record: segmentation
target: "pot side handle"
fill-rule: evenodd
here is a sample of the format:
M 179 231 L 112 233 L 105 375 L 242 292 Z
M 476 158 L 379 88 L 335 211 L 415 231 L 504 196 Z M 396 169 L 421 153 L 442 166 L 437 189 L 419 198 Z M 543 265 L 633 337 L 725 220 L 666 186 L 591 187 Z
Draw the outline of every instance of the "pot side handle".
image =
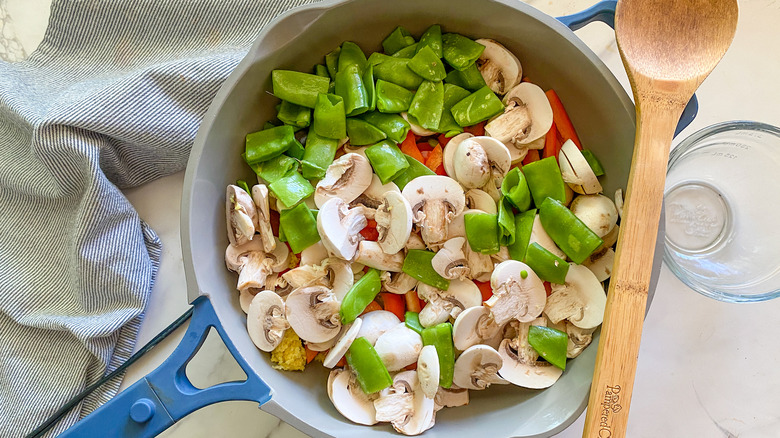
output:
M 614 29 L 615 13 L 617 5 L 617 1 L 613 0 L 606 0 L 598 3 L 580 12 L 564 16 L 558 17 L 556 19 L 573 31 L 575 31 L 591 23 L 599 21 L 604 23 Z M 695 93 L 686 106 L 676 127 L 674 135 L 676 136 L 694 120 L 698 112 L 698 100 Z
M 218 319 L 208 298 L 202 296 L 193 302 L 194 311 L 186 333 L 174 352 L 157 368 L 60 435 L 60 438 L 106 436 L 131 438 L 154 437 L 191 412 L 214 403 L 231 400 L 244 400 L 255 401 L 262 405 L 271 399 L 271 389 L 251 368 L 241 356 L 226 334 Z M 244 381 L 225 382 L 205 389 L 196 388 L 186 375 L 186 366 L 198 351 L 212 326 L 216 331 L 248 378 Z

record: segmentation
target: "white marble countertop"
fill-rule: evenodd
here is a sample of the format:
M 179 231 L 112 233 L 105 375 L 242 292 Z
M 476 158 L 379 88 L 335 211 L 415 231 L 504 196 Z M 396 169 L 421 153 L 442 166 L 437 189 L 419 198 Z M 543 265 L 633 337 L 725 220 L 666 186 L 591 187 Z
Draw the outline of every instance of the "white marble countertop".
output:
M 653 303 L 645 323 L 629 423 L 629 437 L 780 437 L 780 373 L 775 366 L 780 360 L 776 334 L 780 311 L 780 300 L 756 304 L 726 304 L 703 297 L 682 284 L 664 266 Z M 715 122 L 738 119 L 757 120 L 780 126 L 777 99 L 780 95 L 780 25 L 780 2 L 773 0 L 742 0 L 737 34 L 730 51 L 698 91 L 700 114 L 678 139 Z M 172 205 L 169 200 L 181 198 L 183 172 L 125 192 L 142 217 L 157 231 L 163 243 L 162 264 L 137 344 L 143 345 L 188 308 L 180 245 L 178 203 Z M 204 437 L 219 436 L 289 438 L 306 436 L 261 410 L 252 402 L 227 402 L 207 407 L 190 415 L 162 434 L 168 437 Z M 47 21 L 49 0 L 0 0 L 0 22 L 5 19 L 5 28 L 0 27 L 0 58 L 17 59 L 32 51 L 39 42 Z M 209 337 L 187 370 L 196 386 L 209 385 L 243 376 L 218 337 Z M 610 29 L 598 23 L 576 33 L 600 56 L 628 90 L 628 85 Z M 170 353 L 185 331 L 180 329 L 129 370 L 122 387 L 130 385 L 162 362 Z M 593 0 L 527 1 L 538 8 L 555 16 L 578 11 L 593 4 Z M 581 436 L 584 415 L 557 437 L 568 438 Z M 768 205 L 778 215 L 780 206 Z

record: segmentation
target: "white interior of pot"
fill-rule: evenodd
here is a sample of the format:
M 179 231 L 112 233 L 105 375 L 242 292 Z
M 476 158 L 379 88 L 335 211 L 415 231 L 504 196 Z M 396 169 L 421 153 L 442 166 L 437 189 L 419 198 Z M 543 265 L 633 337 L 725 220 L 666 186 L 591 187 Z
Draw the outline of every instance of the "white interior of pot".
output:
M 227 242 L 224 219 L 224 187 L 240 178 L 253 181 L 254 175 L 241 159 L 245 134 L 261 129 L 264 122 L 274 117 L 276 100 L 271 94 L 270 72 L 277 68 L 311 72 L 313 65 L 324 62 L 324 55 L 346 40 L 357 42 L 367 54 L 381 49 L 381 40 L 400 24 L 418 36 L 431 24 L 441 24 L 444 32 L 458 32 L 474 38 L 487 37 L 501 42 L 519 56 L 526 76 L 545 89 L 554 88 L 562 99 L 584 145 L 598 156 L 607 172 L 602 181 L 606 194 L 611 197 L 617 187 L 625 188 L 632 151 L 634 131 L 633 107 L 627 95 L 606 68 L 586 46 L 555 20 L 518 1 L 510 5 L 487 0 L 404 0 L 398 1 L 354 0 L 343 3 L 325 3 L 290 14 L 266 28 L 245 60 L 226 83 L 202 125 L 188 169 L 182 222 L 184 259 L 189 289 L 208 295 L 229 336 L 244 357 L 274 390 L 272 401 L 262 407 L 313 436 L 363 437 L 396 435 L 388 425 L 369 427 L 354 425 L 339 414 L 328 400 L 326 389 L 327 369 L 313 365 L 303 373 L 272 370 L 268 354 L 256 350 L 246 333 L 245 316 L 239 306 L 235 274 L 226 271 L 223 259 Z M 483 392 L 471 391 L 470 406 L 445 409 L 436 415 L 436 426 L 425 436 L 464 437 L 550 436 L 568 426 L 584 408 L 590 385 L 597 344 L 597 339 L 579 358 L 570 361 L 561 379 L 548 390 L 528 390 L 511 385 L 492 387 Z

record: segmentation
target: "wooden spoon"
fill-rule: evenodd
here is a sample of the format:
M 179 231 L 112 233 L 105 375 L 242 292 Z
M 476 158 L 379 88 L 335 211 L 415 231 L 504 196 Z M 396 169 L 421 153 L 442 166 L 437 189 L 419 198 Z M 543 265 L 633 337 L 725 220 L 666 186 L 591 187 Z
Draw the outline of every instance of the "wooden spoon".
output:
M 616 254 L 609 290 L 586 417 L 583 437 L 621 437 L 625 436 L 658 227 L 660 218 L 668 156 L 676 124 L 685 106 L 695 91 L 724 55 L 736 32 L 738 9 L 737 0 L 620 0 L 617 5 L 615 24 L 616 40 L 635 96 L 637 121 L 636 136 Z

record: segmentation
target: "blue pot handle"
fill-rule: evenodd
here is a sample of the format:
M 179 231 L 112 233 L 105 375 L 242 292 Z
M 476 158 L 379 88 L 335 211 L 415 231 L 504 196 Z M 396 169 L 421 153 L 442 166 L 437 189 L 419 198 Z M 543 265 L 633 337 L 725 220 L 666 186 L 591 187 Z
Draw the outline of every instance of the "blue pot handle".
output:
M 599 21 L 605 23 L 614 29 L 615 13 L 617 5 L 617 1 L 611 0 L 606 0 L 598 3 L 589 8 L 574 14 L 558 17 L 557 20 L 564 24 L 573 31 L 575 31 L 593 22 Z M 698 101 L 695 93 L 686 106 L 677 125 L 674 136 L 676 136 L 694 120 L 698 112 Z
M 240 355 L 226 334 L 214 311 L 210 301 L 202 295 L 193 302 L 194 312 L 185 335 L 171 356 L 157 368 L 59 436 L 67 438 L 105 436 L 134 438 L 155 436 L 191 412 L 214 403 L 231 400 L 244 400 L 255 401 L 262 405 L 271 398 L 271 390 Z M 195 355 L 212 327 L 216 329 L 228 349 L 247 376 L 246 381 L 222 383 L 205 389 L 197 389 L 186 376 L 185 367 Z

